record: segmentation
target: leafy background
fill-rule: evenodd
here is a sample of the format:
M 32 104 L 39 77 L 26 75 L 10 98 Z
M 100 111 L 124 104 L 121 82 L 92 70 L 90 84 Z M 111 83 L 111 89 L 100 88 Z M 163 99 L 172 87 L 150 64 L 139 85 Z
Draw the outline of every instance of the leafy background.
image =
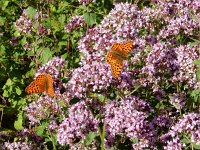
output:
M 200 4 L 199 0 L 157 1 L 153 0 L 117 1 L 105 0 L 107 1 L 73 0 L 68 1 L 60 0 L 23 1 L 15 0 L 0 1 L 0 97 L 1 103 L 0 107 L 1 115 L 0 141 L 2 149 L 77 149 L 168 149 L 200 149 L 199 82 L 199 48 Z M 134 48 L 124 65 L 124 70 L 118 79 L 113 79 L 109 64 L 105 60 L 106 53 L 114 42 L 122 42 L 130 39 L 134 41 Z M 27 95 L 24 90 L 36 76 L 42 73 L 48 73 L 52 75 L 54 80 L 55 97 L 51 98 L 43 93 Z

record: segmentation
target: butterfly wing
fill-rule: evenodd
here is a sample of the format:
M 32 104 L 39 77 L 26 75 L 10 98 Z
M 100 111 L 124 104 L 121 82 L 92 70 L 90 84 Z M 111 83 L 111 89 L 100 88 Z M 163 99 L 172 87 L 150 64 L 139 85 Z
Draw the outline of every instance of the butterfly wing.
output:
M 127 59 L 126 58 L 132 49 L 134 44 L 133 43 L 132 41 L 126 41 L 128 42 L 120 43 L 114 43 L 111 48 L 110 51 L 116 52 L 117 54 L 125 58 L 123 59 Z
M 106 57 L 107 62 L 111 65 L 111 67 L 112 73 L 115 78 L 118 78 L 122 70 L 123 66 L 123 58 L 121 58 L 118 54 L 113 51 L 112 51 L 108 52 L 108 53 Z
M 126 60 L 127 57 L 131 50 L 132 50 L 133 46 L 133 42 L 132 41 L 128 41 L 124 43 L 114 43 L 111 48 L 109 52 L 107 53 L 106 60 L 111 66 L 112 73 L 115 78 L 118 78 L 121 73 L 123 66 L 123 61 Z
M 27 92 L 29 94 L 35 93 L 39 93 L 44 92 L 46 87 L 45 86 L 46 78 L 45 80 L 45 75 L 41 74 L 42 75 L 38 75 L 34 81 L 30 83 L 31 84 L 27 86 L 25 90 L 25 92 Z
M 109 49 L 112 51 L 118 51 L 118 50 L 122 51 L 122 44 L 120 43 L 113 43 L 112 47 Z
M 46 92 L 49 96 L 54 97 L 54 93 L 53 82 L 52 76 L 49 74 L 47 74 L 46 77 Z
M 111 63 L 112 75 L 113 73 L 114 78 L 118 78 L 121 73 L 123 66 L 123 62 L 116 62 L 118 61 Z
M 38 75 L 35 80 L 36 81 L 31 82 L 31 84 L 26 87 L 25 92 L 27 92 L 29 94 L 35 93 L 39 93 L 46 92 L 49 96 L 53 97 L 54 95 L 53 80 L 51 75 L 49 74 L 40 74 L 42 75 Z
M 127 57 L 131 50 L 132 50 L 133 46 L 133 42 L 132 41 L 128 41 L 122 44 L 122 53 Z

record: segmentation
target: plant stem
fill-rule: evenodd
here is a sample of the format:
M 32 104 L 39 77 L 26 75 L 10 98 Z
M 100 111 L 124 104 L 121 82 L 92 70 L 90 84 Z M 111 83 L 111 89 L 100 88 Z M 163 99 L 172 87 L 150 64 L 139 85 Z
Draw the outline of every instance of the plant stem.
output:
M 104 125 L 98 128 L 98 129 L 101 141 L 101 150 L 105 150 L 104 144 L 105 132 L 105 123 L 102 124 Z

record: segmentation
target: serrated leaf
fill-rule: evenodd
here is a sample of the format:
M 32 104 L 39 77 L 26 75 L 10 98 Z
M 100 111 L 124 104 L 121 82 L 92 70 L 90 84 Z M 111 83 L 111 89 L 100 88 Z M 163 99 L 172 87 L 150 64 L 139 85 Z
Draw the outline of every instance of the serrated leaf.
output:
M 17 95 L 21 95 L 22 91 L 19 87 L 17 87 L 15 88 L 16 92 Z
M 84 145 L 87 146 L 91 144 L 93 140 L 97 135 L 97 133 L 95 132 L 89 132 L 89 133 L 86 137 L 84 141 Z
M 22 113 L 19 113 L 18 116 L 17 120 L 14 122 L 14 128 L 17 130 L 22 130 L 23 128 L 22 124 L 23 120 Z
M 38 126 L 36 130 L 37 135 L 41 136 L 44 132 L 44 131 L 46 128 L 48 124 L 49 123 L 44 122 L 46 123 L 42 123 L 42 125 Z
M 27 11 L 27 16 L 31 18 L 32 19 L 33 19 L 36 13 L 36 9 L 30 6 L 29 6 L 26 11 Z
M 9 95 L 8 91 L 6 90 L 4 90 L 3 95 L 3 97 L 8 97 Z

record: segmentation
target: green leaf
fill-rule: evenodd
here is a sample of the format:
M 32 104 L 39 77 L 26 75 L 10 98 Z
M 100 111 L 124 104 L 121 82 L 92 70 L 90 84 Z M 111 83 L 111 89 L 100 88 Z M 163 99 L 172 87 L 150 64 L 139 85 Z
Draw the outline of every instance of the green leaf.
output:
M 14 127 L 16 130 L 20 130 L 23 129 L 22 123 L 23 121 L 22 112 L 18 114 L 18 118 L 17 119 L 14 123 Z
M 57 18 L 50 18 L 52 19 L 48 22 L 51 22 L 51 27 L 55 30 L 52 32 L 56 33 L 54 32 L 60 31 L 60 23 Z
M 12 84 L 12 80 L 9 78 L 8 78 L 5 85 L 7 86 L 11 86 Z
M 41 136 L 44 132 L 44 131 L 46 128 L 48 124 L 47 122 L 43 122 L 40 126 L 37 127 L 36 131 L 37 135 Z
M 0 104 L 0 109 L 3 110 L 1 109 L 7 106 L 5 106 Z
M 6 18 L 5 17 L 1 17 L 0 15 L 0 26 L 3 26 L 6 20 Z
M 98 95 L 98 99 L 102 102 L 104 102 L 106 98 L 104 98 L 106 97 L 102 95 Z
M 160 109 L 166 108 L 165 107 L 165 106 L 163 102 L 164 101 L 161 101 L 158 103 L 157 104 L 155 107 L 155 108 Z
M 55 6 L 51 4 L 50 7 L 50 11 L 52 12 L 56 12 L 56 7 Z
M 62 26 L 63 25 L 64 27 L 65 23 L 65 15 L 63 14 L 61 15 L 60 15 L 58 19 Z
M 5 49 L 4 45 L 0 45 L 0 56 L 3 56 L 5 53 L 6 52 Z
M 187 144 L 191 143 L 190 142 L 187 137 L 184 137 L 180 140 L 184 143 Z
M 138 141 L 138 138 L 133 138 L 130 140 L 134 143 L 138 143 L 139 139 Z
M 97 133 L 95 132 L 90 132 L 86 137 L 84 141 L 84 145 L 87 146 L 91 144 L 93 140 L 97 135 Z
M 193 98 L 196 103 L 199 99 L 200 95 L 200 90 L 193 90 L 191 94 L 191 98 L 192 96 Z
M 6 90 L 4 90 L 3 95 L 3 97 L 9 97 L 9 92 Z
M 196 149 L 200 149 L 200 145 L 195 144 L 192 146 Z
M 26 37 L 23 37 L 20 41 L 20 42 L 23 47 L 26 43 Z
M 195 60 L 194 59 L 193 64 L 198 65 L 200 65 L 200 60 Z
M 21 95 L 22 92 L 20 88 L 18 86 L 15 88 L 16 92 L 17 95 Z
M 94 24 L 96 24 L 96 14 L 94 13 L 85 13 L 84 15 L 84 19 L 86 23 L 90 26 Z
M 30 6 L 27 8 L 27 16 L 31 18 L 32 19 L 33 19 L 36 13 L 36 9 Z
M 7 0 L 3 1 L 2 0 L 3 4 L 1 7 L 2 7 L 2 10 L 5 10 L 8 5 L 9 1 Z
M 43 64 L 44 64 L 48 62 L 48 59 L 49 61 L 52 57 L 53 52 L 48 48 L 43 48 L 43 52 L 40 59 L 42 63 Z

